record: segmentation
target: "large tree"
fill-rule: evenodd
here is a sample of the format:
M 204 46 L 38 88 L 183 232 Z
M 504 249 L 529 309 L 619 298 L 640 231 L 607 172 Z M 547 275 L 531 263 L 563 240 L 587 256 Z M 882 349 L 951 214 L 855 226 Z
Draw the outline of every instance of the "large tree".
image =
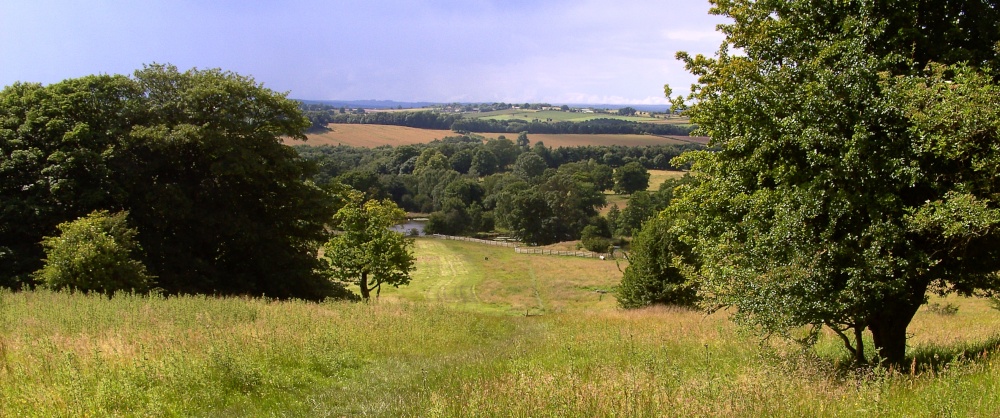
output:
M 648 188 L 650 175 L 646 169 L 638 162 L 633 161 L 628 163 L 614 171 L 613 177 L 614 181 L 613 189 L 615 193 L 622 194 L 631 194 Z
M 972 294 L 997 290 L 1000 259 L 1000 163 L 997 73 L 998 7 L 994 0 L 900 1 L 713 0 L 712 13 L 733 19 L 720 29 L 727 37 L 716 58 L 678 54 L 698 80 L 690 115 L 719 152 L 697 152 L 681 161 L 692 163 L 701 182 L 684 193 L 667 211 L 685 215 L 672 218 L 702 262 L 696 276 L 713 306 L 733 306 L 736 319 L 768 333 L 783 333 L 796 326 L 828 327 L 838 334 L 859 363 L 867 360 L 862 332 L 871 331 L 876 355 L 886 363 L 897 364 L 905 360 L 907 327 L 928 292 Z
M 136 238 L 145 252 L 142 261 L 163 289 L 171 293 L 262 294 L 277 297 L 323 298 L 332 289 L 322 274 L 315 252 L 325 237 L 324 226 L 336 211 L 330 194 L 303 180 L 311 175 L 304 161 L 281 141 L 286 138 L 304 138 L 303 130 L 310 126 L 295 102 L 264 87 L 250 78 L 219 70 L 192 70 L 181 73 L 173 66 L 151 65 L 129 76 L 90 76 L 49 85 L 18 83 L 0 91 L 0 286 L 18 287 L 32 284 L 29 273 L 42 266 L 42 237 L 55 235 L 57 225 L 97 210 L 128 211 L 130 224 L 139 232 Z

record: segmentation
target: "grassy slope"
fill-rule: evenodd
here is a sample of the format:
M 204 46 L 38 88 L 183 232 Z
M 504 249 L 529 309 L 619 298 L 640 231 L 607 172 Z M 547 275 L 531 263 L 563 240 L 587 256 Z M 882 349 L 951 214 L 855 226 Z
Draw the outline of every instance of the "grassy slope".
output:
M 625 312 L 615 309 L 610 296 L 589 291 L 617 281 L 612 261 L 515 254 L 509 249 L 451 241 L 419 240 L 418 269 L 412 286 L 384 291 L 377 304 L 277 302 L 250 299 L 103 297 L 33 292 L 14 294 L 0 292 L 0 416 L 160 415 L 415 416 L 993 416 L 1000 414 L 1000 359 L 989 342 L 1000 325 L 1000 314 L 981 301 L 954 298 L 937 302 L 958 304 L 958 314 L 945 317 L 922 308 L 914 321 L 912 346 L 929 362 L 917 364 L 914 374 L 854 373 L 835 366 L 845 355 L 831 336 L 820 341 L 817 359 L 781 342 L 766 344 L 738 333 L 722 312 L 712 315 L 683 310 L 656 308 Z

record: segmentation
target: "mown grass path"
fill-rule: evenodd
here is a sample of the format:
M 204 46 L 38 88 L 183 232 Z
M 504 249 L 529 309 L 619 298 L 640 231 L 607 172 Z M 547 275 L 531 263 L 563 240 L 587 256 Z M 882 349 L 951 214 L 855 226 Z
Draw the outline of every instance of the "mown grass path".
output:
M 595 290 L 609 290 L 617 284 L 620 274 L 614 261 L 606 260 L 538 255 L 517 254 L 510 248 L 489 246 L 467 242 L 419 238 L 415 243 L 417 258 L 411 285 L 399 288 L 382 289 L 382 298 L 389 300 L 404 300 L 435 303 L 466 310 L 511 314 L 528 315 L 597 308 L 608 309 L 614 307 L 613 298 L 604 298 Z

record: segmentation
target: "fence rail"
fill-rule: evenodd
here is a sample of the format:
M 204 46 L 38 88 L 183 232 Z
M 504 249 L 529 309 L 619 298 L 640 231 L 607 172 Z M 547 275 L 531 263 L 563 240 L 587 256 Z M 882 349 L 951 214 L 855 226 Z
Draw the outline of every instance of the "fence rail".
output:
M 500 241 L 486 240 L 474 238 L 457 236 L 452 236 L 437 234 L 433 234 L 432 236 L 439 239 L 452 240 L 480 243 L 480 244 L 496 246 L 516 248 L 520 243 L 513 241 Z
M 598 253 L 587 251 L 565 251 L 537 248 L 515 247 L 515 252 L 519 254 L 540 254 L 549 255 L 570 256 L 590 258 L 598 258 L 602 259 L 610 258 L 610 254 L 604 253 Z
M 522 247 L 520 242 L 512 241 L 502 241 L 486 240 L 474 238 L 457 236 L 452 236 L 437 234 L 430 235 L 438 239 L 453 240 L 471 242 L 487 245 L 514 248 L 515 252 L 519 254 L 538 254 L 547 255 L 570 256 L 590 258 L 610 259 L 612 254 L 604 253 L 598 253 L 587 251 L 564 251 L 538 248 Z

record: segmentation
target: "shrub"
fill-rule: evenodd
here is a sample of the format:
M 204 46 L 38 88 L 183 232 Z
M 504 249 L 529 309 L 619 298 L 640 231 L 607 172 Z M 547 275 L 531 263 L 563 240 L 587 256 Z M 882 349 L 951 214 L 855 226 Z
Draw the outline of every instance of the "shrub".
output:
M 606 252 L 611 248 L 612 240 L 607 235 L 606 227 L 602 230 L 601 226 L 593 225 L 588 225 L 583 230 L 581 234 L 581 242 L 584 248 L 590 251 L 602 253 Z
M 688 246 L 682 242 L 671 228 L 672 221 L 668 215 L 661 214 L 644 223 L 642 230 L 631 244 L 631 251 L 626 257 L 630 263 L 625 271 L 617 293 L 619 305 L 624 308 L 637 308 L 654 304 L 666 304 L 686 306 L 694 306 L 698 301 L 697 286 L 685 277 L 680 267 L 682 264 L 693 265 L 697 263 Z
M 145 266 L 135 258 L 140 249 L 135 239 L 137 230 L 127 225 L 127 212 L 110 214 L 106 211 L 96 211 L 82 218 L 57 225 L 59 236 L 44 238 L 42 242 L 46 255 L 43 267 L 34 274 L 43 286 L 56 290 L 68 288 L 85 292 L 97 292 L 109 295 L 120 290 L 146 293 L 151 287 L 152 277 L 147 274 Z

